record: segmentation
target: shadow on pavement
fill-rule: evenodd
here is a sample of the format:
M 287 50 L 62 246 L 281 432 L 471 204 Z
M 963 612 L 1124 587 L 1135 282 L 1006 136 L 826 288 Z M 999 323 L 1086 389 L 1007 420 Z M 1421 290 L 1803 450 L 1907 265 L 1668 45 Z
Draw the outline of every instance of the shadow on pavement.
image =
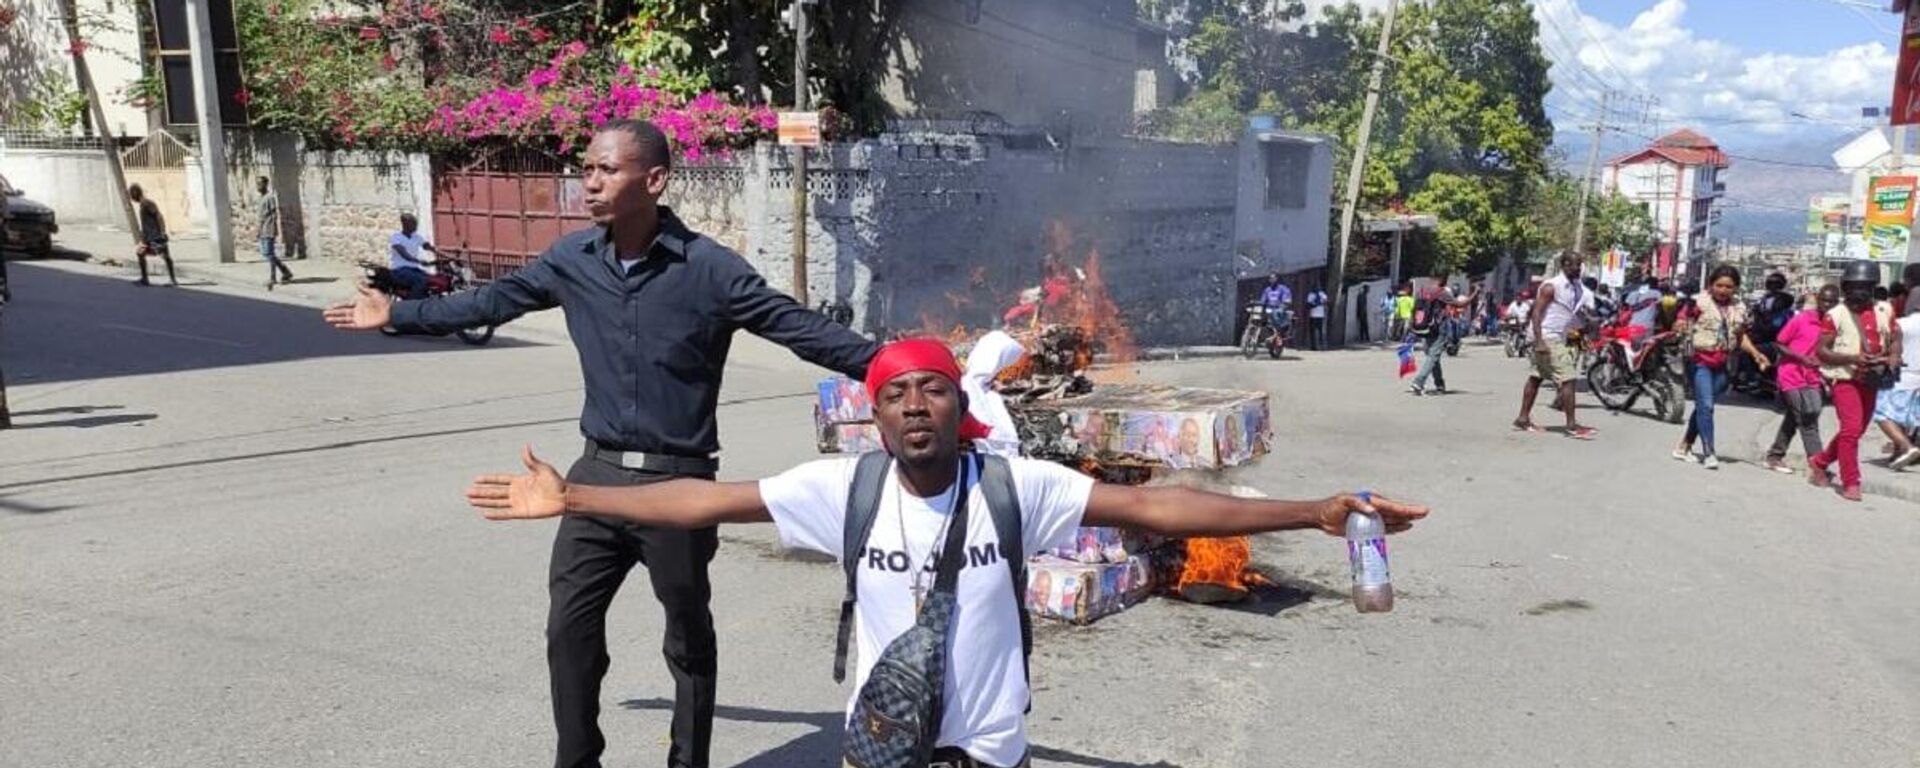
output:
M 42 422 L 22 422 L 18 420 L 21 414 L 14 414 L 15 420 L 13 424 L 7 431 L 15 431 L 28 429 L 65 427 L 72 428 L 89 428 L 131 423 L 138 424 L 157 418 L 158 414 L 150 413 L 89 416 Z
M 0 334 L 9 384 L 41 384 L 272 363 L 314 358 L 432 352 L 482 352 L 489 347 L 471 347 L 451 336 L 387 338 L 377 334 L 336 331 L 324 324 L 317 309 L 218 293 L 161 287 L 141 288 L 122 278 L 97 276 L 20 262 L 9 265 L 14 300 L 7 306 Z M 490 347 L 525 347 L 531 343 L 495 336 Z
M 741 722 L 809 725 L 815 728 L 813 732 L 748 759 L 735 768 L 790 768 L 794 766 L 841 766 L 841 741 L 845 714 L 841 712 L 794 712 L 722 705 L 715 708 L 715 717 Z M 1030 751 L 1032 759 L 1106 768 L 1180 768 L 1175 764 L 1164 761 L 1152 763 L 1134 763 L 1089 756 L 1033 744 Z M 674 703 L 664 698 L 624 700 L 619 707 L 629 710 L 671 711 Z
M 13 514 L 36 515 L 58 512 L 74 508 L 71 506 L 45 506 L 33 504 L 0 494 L 0 511 Z

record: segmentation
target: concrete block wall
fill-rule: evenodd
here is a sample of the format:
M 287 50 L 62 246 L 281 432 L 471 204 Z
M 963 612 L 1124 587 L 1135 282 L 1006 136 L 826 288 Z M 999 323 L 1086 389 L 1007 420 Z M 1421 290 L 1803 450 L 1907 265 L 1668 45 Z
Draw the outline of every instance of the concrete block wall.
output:
M 28 149 L 0 148 L 0 173 L 29 198 L 53 208 L 61 227 L 84 226 L 124 226 L 123 215 L 115 202 L 117 198 L 102 150 Z
M 398 214 L 409 211 L 419 217 L 422 233 L 432 240 L 431 183 L 426 156 L 394 152 L 307 151 L 295 137 L 239 132 L 229 135 L 228 179 L 236 251 L 244 257 L 255 252 L 256 210 L 256 177 L 267 176 L 281 203 L 284 253 L 311 258 L 383 260 L 389 236 L 398 229 Z
M 1236 158 L 1234 148 L 1124 142 L 1070 150 L 1012 150 L 993 137 L 942 134 L 894 136 L 827 148 L 815 154 L 809 177 L 808 281 L 811 302 L 845 300 L 855 311 L 855 327 L 871 332 L 991 327 L 1024 287 L 1036 285 L 1049 248 L 1063 246 L 1068 264 L 1099 252 L 1104 276 L 1125 320 L 1143 343 L 1228 343 L 1233 323 Z M 678 175 L 669 202 L 689 225 L 736 248 L 778 289 L 792 290 L 791 170 L 784 150 L 763 146 L 742 156 L 737 176 L 704 169 Z

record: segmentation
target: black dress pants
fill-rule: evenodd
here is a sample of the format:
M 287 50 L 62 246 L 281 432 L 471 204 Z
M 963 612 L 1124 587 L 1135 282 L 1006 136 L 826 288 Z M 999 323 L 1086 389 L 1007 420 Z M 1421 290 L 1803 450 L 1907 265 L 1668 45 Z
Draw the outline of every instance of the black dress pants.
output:
M 609 665 L 605 628 L 606 611 L 631 568 L 638 563 L 646 566 L 654 593 L 665 612 L 664 656 L 675 685 L 669 768 L 704 768 L 708 765 L 715 701 L 717 652 L 709 601 L 708 565 L 717 550 L 717 528 L 686 530 L 655 528 L 597 518 L 568 516 L 562 519 L 553 544 L 549 577 L 550 611 L 547 628 L 551 693 L 558 741 L 555 765 L 559 768 L 598 768 L 606 742 L 597 722 L 602 681 Z M 629 469 L 584 455 L 567 471 L 568 482 L 618 486 L 637 485 L 672 479 L 673 475 Z

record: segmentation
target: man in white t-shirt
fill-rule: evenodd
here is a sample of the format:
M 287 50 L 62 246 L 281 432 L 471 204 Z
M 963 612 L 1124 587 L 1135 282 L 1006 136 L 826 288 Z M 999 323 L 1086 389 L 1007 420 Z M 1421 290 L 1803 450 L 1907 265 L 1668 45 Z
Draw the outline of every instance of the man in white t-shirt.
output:
M 982 428 L 965 417 L 967 404 L 952 353 L 936 340 L 916 339 L 888 344 L 873 358 L 867 380 L 876 423 L 894 460 L 859 567 L 856 600 L 858 662 L 855 691 L 859 691 L 880 652 L 916 621 L 916 597 L 929 587 L 958 480 L 964 462 L 977 461 L 959 447 Z M 695 528 L 725 523 L 774 522 L 784 545 L 841 557 L 847 503 L 857 458 L 814 461 L 760 482 L 719 483 L 689 478 L 620 488 L 571 485 L 527 449 L 521 456 L 530 474 L 482 476 L 466 496 L 491 519 L 533 519 L 567 514 L 604 516 L 646 525 Z M 1022 513 L 1022 552 L 1034 553 L 1068 544 L 1080 526 L 1128 527 L 1174 537 L 1227 536 L 1275 530 L 1315 528 L 1339 536 L 1351 512 L 1379 514 L 1390 533 L 1405 530 L 1428 510 L 1372 496 L 1341 495 L 1315 501 L 1248 500 L 1179 487 L 1146 488 L 1103 484 L 1054 463 L 1012 457 L 1008 461 Z M 1029 691 L 1010 569 L 997 557 L 998 539 L 982 493 L 969 493 L 965 563 L 959 575 L 935 761 L 967 766 L 1022 766 L 1028 758 L 1025 717 Z
M 408 289 L 403 298 L 415 300 L 425 298 L 431 261 L 422 257 L 423 251 L 438 255 L 438 251 L 417 232 L 418 224 L 416 216 L 403 212 L 400 216 L 401 229 L 390 237 L 389 269 L 395 279 Z

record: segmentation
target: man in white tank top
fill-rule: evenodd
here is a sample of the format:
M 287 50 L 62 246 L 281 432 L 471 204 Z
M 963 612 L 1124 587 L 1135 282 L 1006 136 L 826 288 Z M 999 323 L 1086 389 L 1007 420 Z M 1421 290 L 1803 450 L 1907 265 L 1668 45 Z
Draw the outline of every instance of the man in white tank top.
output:
M 1574 382 L 1578 376 L 1573 349 L 1567 343 L 1567 331 L 1593 310 L 1594 297 L 1580 281 L 1582 262 L 1577 254 L 1569 251 L 1560 253 L 1558 261 L 1560 273 L 1542 284 L 1535 299 L 1529 320 L 1529 336 L 1533 344 L 1533 370 L 1524 386 L 1521 409 L 1512 426 L 1517 430 L 1536 433 L 1544 431 L 1531 421 L 1531 411 L 1543 380 L 1555 382 L 1558 408 L 1565 414 L 1565 435 L 1579 439 L 1592 439 L 1596 430 L 1577 423 Z

